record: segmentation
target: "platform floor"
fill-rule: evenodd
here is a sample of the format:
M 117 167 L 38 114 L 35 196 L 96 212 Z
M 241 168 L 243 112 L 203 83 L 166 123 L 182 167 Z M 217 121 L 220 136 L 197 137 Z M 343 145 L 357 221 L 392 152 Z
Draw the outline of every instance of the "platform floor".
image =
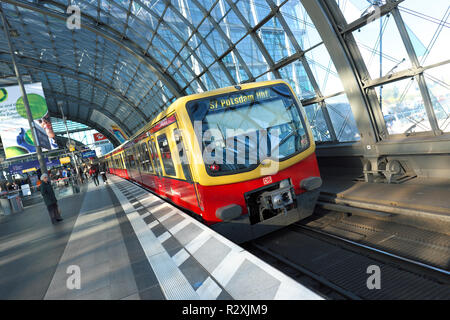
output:
M 210 229 L 146 191 L 125 180 L 110 175 L 108 185 L 95 186 L 92 182 L 84 186 L 83 192 L 61 199 L 60 206 L 64 221 L 55 225 L 51 224 L 47 211 L 43 203 L 30 206 L 22 213 L 0 218 L 0 299 L 113 299 L 153 300 L 162 299 L 226 299 L 323 299 L 312 291 L 271 267 L 236 245 L 216 234 Z M 78 269 L 80 273 L 80 289 L 73 289 L 74 278 Z
M 429 179 L 425 180 L 417 179 L 413 179 L 401 184 L 393 184 L 371 183 L 356 181 L 352 181 L 346 178 L 330 177 L 324 177 L 321 192 L 333 194 L 342 199 L 360 201 L 403 208 L 418 210 L 446 215 L 450 215 L 450 179 Z
M 117 199 L 105 185 L 96 186 L 92 183 L 83 187 L 85 192 L 61 199 L 59 203 L 64 221 L 55 225 L 51 224 L 46 208 L 43 203 L 27 207 L 23 213 L 0 218 L 0 299 L 164 299 L 149 265 L 144 261 L 145 256 L 133 232 L 126 229 L 126 224 L 121 223 L 121 207 Z M 74 265 L 80 267 L 81 285 L 80 290 L 68 290 L 66 283 L 73 271 L 68 267 Z M 133 264 L 130 260 L 129 253 L 133 259 Z

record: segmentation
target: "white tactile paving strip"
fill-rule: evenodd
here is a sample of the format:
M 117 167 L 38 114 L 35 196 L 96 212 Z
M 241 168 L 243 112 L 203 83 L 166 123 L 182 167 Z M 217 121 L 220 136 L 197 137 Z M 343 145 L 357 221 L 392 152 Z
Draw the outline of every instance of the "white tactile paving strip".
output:
M 126 180 L 116 177 L 111 177 L 111 188 L 117 197 L 141 244 L 164 294 L 167 299 L 210 299 L 248 299 L 255 300 L 259 299 L 314 300 L 323 298 L 306 288 L 286 275 L 272 267 L 235 244 L 170 204 L 163 201 L 151 193 Z

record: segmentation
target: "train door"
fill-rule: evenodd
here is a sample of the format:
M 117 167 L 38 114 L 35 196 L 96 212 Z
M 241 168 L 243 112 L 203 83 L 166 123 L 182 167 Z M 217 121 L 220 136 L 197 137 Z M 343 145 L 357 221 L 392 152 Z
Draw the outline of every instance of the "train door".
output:
M 149 144 L 152 156 L 152 161 L 153 161 L 156 179 L 155 180 L 155 189 L 156 189 L 158 193 L 162 193 L 162 180 L 161 182 L 162 176 L 162 171 L 159 154 L 157 149 L 155 140 L 155 136 L 151 136 L 150 141 L 149 139 Z
M 176 164 L 177 169 L 180 173 L 179 176 L 180 178 L 177 183 L 175 191 L 180 194 L 180 200 L 179 198 L 180 205 L 192 211 L 200 214 L 201 210 L 196 191 L 188 158 L 188 150 L 186 145 L 183 140 L 183 137 L 180 130 L 176 126 L 172 131 L 173 138 L 174 144 L 173 143 L 174 153 L 174 160 Z
M 176 144 L 182 142 L 177 123 L 173 122 L 157 132 L 156 137 L 156 144 L 159 150 L 161 162 L 162 172 L 164 177 L 162 180 L 163 184 L 162 188 L 165 195 L 175 203 L 193 210 L 190 205 L 196 204 L 196 199 L 195 190 L 192 181 L 190 171 L 186 171 L 186 166 L 184 168 L 180 158 L 184 158 L 184 148 L 178 149 L 179 145 Z M 184 160 L 184 166 L 187 163 Z
M 144 155 L 142 151 L 142 143 L 139 143 L 134 146 L 134 153 L 136 156 L 136 168 L 137 170 L 136 181 L 140 183 L 143 183 L 142 174 L 143 176 L 144 169 L 142 165 L 142 164 L 144 160 Z
M 140 145 L 141 155 L 141 171 L 142 183 L 146 186 L 152 189 L 156 189 L 155 185 L 156 181 L 156 177 L 154 168 L 152 162 L 152 152 L 150 146 L 150 142 L 148 139 L 144 139 Z

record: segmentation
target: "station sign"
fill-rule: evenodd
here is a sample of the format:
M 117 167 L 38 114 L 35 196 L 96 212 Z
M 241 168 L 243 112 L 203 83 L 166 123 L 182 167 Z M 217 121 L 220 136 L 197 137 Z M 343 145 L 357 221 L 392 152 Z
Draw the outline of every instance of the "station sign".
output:
M 82 153 L 82 157 L 83 159 L 96 157 L 96 153 L 95 150 L 88 150 L 90 151 L 86 151 Z
M 38 160 L 33 160 L 29 161 L 12 164 L 9 166 L 9 170 L 10 174 L 17 174 L 30 172 L 37 171 L 40 167 Z M 45 160 L 47 168 L 57 167 L 61 165 L 59 159 L 54 159 L 50 160 L 46 157 Z
M 70 157 L 63 157 L 59 159 L 60 163 L 62 164 L 66 164 L 71 162 L 71 161 Z

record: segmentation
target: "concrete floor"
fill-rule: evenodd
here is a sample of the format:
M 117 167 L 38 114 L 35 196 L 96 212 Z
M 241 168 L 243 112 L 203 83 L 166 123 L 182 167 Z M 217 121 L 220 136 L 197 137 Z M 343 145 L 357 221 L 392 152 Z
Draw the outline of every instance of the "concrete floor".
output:
M 52 226 L 45 206 L 42 202 L 25 208 L 23 213 L 0 217 L 0 299 L 114 299 L 165 299 L 157 280 L 133 231 L 127 220 L 117 199 L 108 187 L 103 185 L 97 186 L 92 183 L 83 186 L 81 193 L 60 199 L 59 204 L 64 221 Z M 78 266 L 80 271 L 80 289 L 72 290 L 68 288 L 67 282 L 72 273 L 70 266 Z

